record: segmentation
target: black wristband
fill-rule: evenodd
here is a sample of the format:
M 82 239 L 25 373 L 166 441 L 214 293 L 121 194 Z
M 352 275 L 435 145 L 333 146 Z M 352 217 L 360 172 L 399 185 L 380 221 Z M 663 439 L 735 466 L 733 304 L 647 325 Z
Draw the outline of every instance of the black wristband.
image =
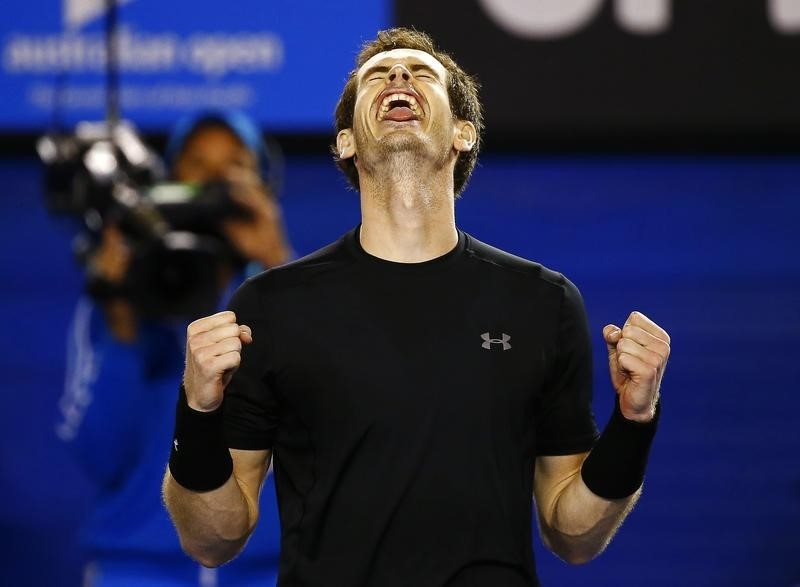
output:
M 169 461 L 169 467 L 172 477 L 182 486 L 187 489 L 200 492 L 213 490 L 225 484 L 232 474 L 233 466 L 230 453 L 224 442 L 222 408 L 209 412 L 203 412 L 192 409 L 188 404 L 183 384 L 180 391 L 176 409 L 175 429 L 172 448 Z
M 614 411 L 605 429 L 592 450 L 582 465 L 581 474 L 584 483 L 594 494 L 606 499 L 620 499 L 630 496 L 640 488 L 643 482 L 650 448 L 656 431 L 661 409 L 659 400 L 656 406 L 655 415 L 650 422 L 640 423 L 626 419 L 621 412 L 617 398 Z

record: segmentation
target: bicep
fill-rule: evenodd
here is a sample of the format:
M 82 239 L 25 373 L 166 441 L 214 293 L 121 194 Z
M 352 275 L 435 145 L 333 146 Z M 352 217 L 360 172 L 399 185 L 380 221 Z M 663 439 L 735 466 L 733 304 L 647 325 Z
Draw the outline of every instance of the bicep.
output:
M 564 490 L 580 473 L 582 463 L 588 455 L 588 451 L 574 454 L 551 456 L 540 456 L 536 458 L 534 474 L 534 498 L 536 502 L 538 514 L 541 519 L 550 525 L 552 521 L 556 504 L 559 497 Z
M 233 465 L 233 474 L 247 503 L 250 514 L 251 526 L 255 524 L 258 514 L 258 507 L 260 492 L 271 461 L 272 450 L 252 450 L 230 449 Z

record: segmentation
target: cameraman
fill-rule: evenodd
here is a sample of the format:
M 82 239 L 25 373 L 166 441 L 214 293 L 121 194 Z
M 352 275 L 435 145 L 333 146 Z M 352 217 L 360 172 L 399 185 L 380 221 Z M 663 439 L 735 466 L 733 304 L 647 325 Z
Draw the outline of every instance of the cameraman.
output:
M 87 268 L 90 280 L 104 284 L 96 303 L 86 298 L 79 303 L 70 333 L 66 390 L 60 404 L 61 419 L 57 434 L 70 445 L 77 459 L 97 489 L 95 504 L 81 534 L 92 560 L 86 570 L 85 584 L 93 587 L 152 586 L 262 586 L 275 582 L 279 544 L 278 520 L 273 498 L 261 503 L 263 521 L 251 540 L 262 545 L 249 551 L 259 556 L 243 556 L 222 569 L 204 569 L 183 554 L 175 531 L 159 498 L 161 477 L 168 453 L 174 415 L 175 391 L 179 386 L 183 365 L 185 318 L 142 315 L 135 302 L 125 295 L 135 254 L 132 242 L 119 225 L 107 219 L 96 250 L 89 257 Z M 166 153 L 173 180 L 201 185 L 223 180 L 228 196 L 243 213 L 220 221 L 221 232 L 239 258 L 264 268 L 286 263 L 291 253 L 284 231 L 279 207 L 269 187 L 261 180 L 270 162 L 259 131 L 251 121 L 237 112 L 213 111 L 180 121 L 171 135 Z M 219 302 L 242 280 L 241 263 L 219 263 L 217 298 Z

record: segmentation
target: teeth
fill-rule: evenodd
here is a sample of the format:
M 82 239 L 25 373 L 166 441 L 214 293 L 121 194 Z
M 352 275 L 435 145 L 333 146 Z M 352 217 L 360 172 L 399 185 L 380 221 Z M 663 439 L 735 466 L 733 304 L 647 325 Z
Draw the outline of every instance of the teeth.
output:
M 408 102 L 411 110 L 418 118 L 422 118 L 423 114 L 421 110 L 419 109 L 417 101 L 415 97 L 411 95 L 403 93 L 395 93 L 386 96 L 382 101 L 378 114 L 378 120 L 380 121 L 384 119 L 386 114 L 389 110 L 389 104 L 394 101 L 404 101 Z

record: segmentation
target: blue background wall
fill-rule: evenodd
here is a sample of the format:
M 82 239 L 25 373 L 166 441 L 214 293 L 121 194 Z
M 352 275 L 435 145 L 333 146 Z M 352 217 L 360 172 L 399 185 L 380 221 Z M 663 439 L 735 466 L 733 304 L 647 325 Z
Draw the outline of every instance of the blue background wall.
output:
M 800 584 L 800 433 L 800 158 L 578 157 L 494 156 L 484 157 L 465 196 L 457 205 L 459 224 L 480 239 L 564 272 L 583 290 L 595 337 L 596 382 L 595 409 L 602 426 L 613 404 L 600 331 L 605 322 L 621 322 L 635 308 L 660 322 L 672 335 L 673 351 L 663 387 L 664 409 L 642 500 L 606 553 L 585 567 L 569 567 L 543 551 L 537 554 L 544 586 L 614 585 L 785 586 Z M 69 252 L 69 228 L 45 214 L 40 186 L 40 168 L 33 158 L 0 161 L 0 307 L 2 311 L 0 441 L 0 585 L 78 586 L 80 556 L 73 544 L 76 527 L 88 504 L 91 492 L 54 435 L 64 367 L 65 331 L 82 282 Z M 289 157 L 283 202 L 290 235 L 298 253 L 307 253 L 338 236 L 358 221 L 357 195 L 348 191 L 327 157 Z

